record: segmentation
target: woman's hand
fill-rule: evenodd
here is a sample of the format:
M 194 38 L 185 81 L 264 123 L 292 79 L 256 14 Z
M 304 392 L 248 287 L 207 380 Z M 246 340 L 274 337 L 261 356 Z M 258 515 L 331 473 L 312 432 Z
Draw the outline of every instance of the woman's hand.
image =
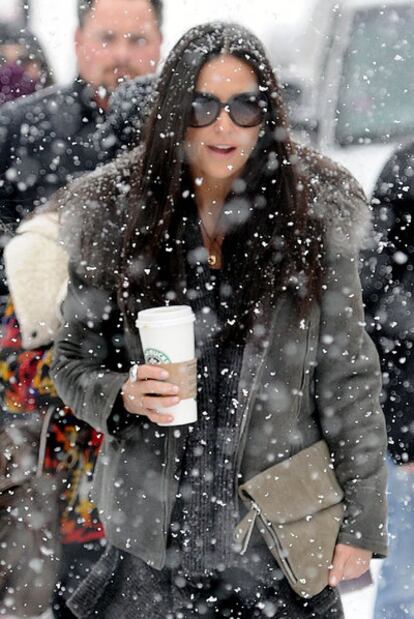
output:
M 174 420 L 174 416 L 164 413 L 158 412 L 158 408 L 167 408 L 177 405 L 180 401 L 179 392 L 179 388 L 175 385 L 165 382 L 168 377 L 168 372 L 154 365 L 137 365 L 134 379 L 130 377 L 123 387 L 121 393 L 125 409 L 131 414 L 147 416 L 153 423 L 162 424 L 170 423 Z
M 337 544 L 335 548 L 331 571 L 329 578 L 329 585 L 333 587 L 337 586 L 341 580 L 351 580 L 359 577 L 368 570 L 372 556 L 372 552 L 367 550 L 343 544 Z

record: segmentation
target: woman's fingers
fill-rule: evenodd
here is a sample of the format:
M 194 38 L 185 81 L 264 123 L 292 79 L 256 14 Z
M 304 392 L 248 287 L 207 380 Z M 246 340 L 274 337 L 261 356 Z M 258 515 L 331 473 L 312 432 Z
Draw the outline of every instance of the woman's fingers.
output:
M 148 411 L 147 416 L 153 423 L 160 424 L 165 424 L 170 423 L 174 420 L 173 416 L 166 413 L 162 413 L 157 411 L 149 410 Z
M 152 396 L 144 396 L 142 399 L 142 406 L 147 409 L 153 410 L 157 410 L 161 408 L 168 408 L 176 405 L 180 402 L 180 398 L 176 396 L 164 396 L 160 397 Z
M 147 414 L 147 410 L 156 411 L 161 408 L 168 408 L 177 405 L 180 401 L 180 397 L 176 396 L 161 396 L 145 395 L 142 383 L 131 385 L 127 383 L 124 387 L 122 394 L 125 407 L 128 412 L 136 414 Z
M 146 379 L 148 380 L 136 383 L 137 390 L 138 390 L 146 395 L 175 396 L 179 393 L 179 389 L 177 385 L 172 384 L 157 380 Z
M 342 580 L 351 580 L 357 578 L 363 574 L 369 569 L 370 561 L 372 557 L 372 553 L 370 551 L 343 544 L 337 544 L 334 554 L 332 566 L 329 578 L 329 585 L 335 587 Z
M 168 423 L 172 421 L 173 417 L 167 413 L 160 413 L 159 409 L 169 408 L 175 406 L 180 402 L 179 391 L 179 387 L 171 383 L 167 383 L 168 373 L 167 371 L 154 365 L 135 365 L 131 370 L 129 379 L 124 385 L 122 391 L 124 406 L 129 413 L 146 416 L 155 423 Z
M 143 365 L 136 365 L 137 369 L 136 374 L 137 381 L 144 380 L 153 379 L 159 381 L 167 380 L 169 375 L 167 371 L 162 368 L 160 368 L 156 365 L 145 364 Z
M 341 548 L 342 545 L 338 544 L 335 548 L 331 571 L 329 575 L 329 585 L 332 587 L 336 587 L 343 578 L 344 571 L 346 558 Z

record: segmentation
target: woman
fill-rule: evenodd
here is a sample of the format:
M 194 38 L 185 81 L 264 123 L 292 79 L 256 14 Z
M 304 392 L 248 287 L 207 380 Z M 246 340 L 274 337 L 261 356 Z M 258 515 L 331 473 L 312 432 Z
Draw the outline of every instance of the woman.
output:
M 323 158 L 295 147 L 290 140 L 279 88 L 259 40 L 237 25 L 209 24 L 189 30 L 172 51 L 162 72 L 142 151 L 138 151 L 72 186 L 63 202 L 67 245 L 72 257 L 69 291 L 64 308 L 64 325 L 57 339 L 53 375 L 63 401 L 105 436 L 93 488 L 111 547 L 69 602 L 77 617 L 191 617 L 195 616 L 280 617 L 344 617 L 336 590 L 330 586 L 311 599 L 303 599 L 292 592 L 257 529 L 253 533 L 245 556 L 233 542 L 233 530 L 246 512 L 236 497 L 237 485 L 325 437 L 333 457 L 336 475 L 345 493 L 346 512 L 333 559 L 330 584 L 360 575 L 367 569 L 372 553 L 386 553 L 384 493 L 385 424 L 378 404 L 379 368 L 375 349 L 365 333 L 356 258 L 368 217 L 364 195 L 349 174 Z M 196 315 L 199 421 L 191 427 L 159 427 L 173 417 L 157 410 L 178 403 L 181 394 L 160 368 L 145 365 L 135 322 L 139 310 L 167 303 L 191 305 Z M 139 371 L 127 372 L 136 363 Z

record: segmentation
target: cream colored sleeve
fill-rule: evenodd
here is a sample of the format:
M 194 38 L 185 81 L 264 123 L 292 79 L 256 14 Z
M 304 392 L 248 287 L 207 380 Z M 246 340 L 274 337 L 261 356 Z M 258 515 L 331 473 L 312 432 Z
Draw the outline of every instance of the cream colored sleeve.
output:
M 4 253 L 7 281 L 21 331 L 23 348 L 33 349 L 52 343 L 60 326 L 59 309 L 67 283 L 68 273 L 68 256 L 57 240 L 32 232 L 25 232 L 13 238 L 6 247 Z

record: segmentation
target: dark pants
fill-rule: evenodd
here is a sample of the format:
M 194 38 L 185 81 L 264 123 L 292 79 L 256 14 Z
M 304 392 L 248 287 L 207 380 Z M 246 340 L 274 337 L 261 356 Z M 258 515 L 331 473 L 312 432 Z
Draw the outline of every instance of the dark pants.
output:
M 94 565 L 100 558 L 104 550 L 104 546 L 99 542 L 91 542 L 83 544 L 79 543 L 66 544 L 62 545 L 61 557 L 59 562 L 58 579 L 53 595 L 52 602 L 53 616 L 57 619 L 75 619 L 75 616 L 65 604 L 68 599 L 90 572 Z
M 158 572 L 140 560 L 112 547 L 105 554 L 90 575 L 69 602 L 77 618 L 84 619 L 94 618 L 101 619 L 192 619 L 196 618 L 211 619 L 223 618 L 236 619 L 272 618 L 277 619 L 345 619 L 338 593 L 329 587 L 310 600 L 304 600 L 295 594 L 284 579 L 269 587 L 259 584 L 252 575 L 241 569 L 229 569 L 203 581 L 189 582 L 179 572 L 166 569 Z
M 271 587 L 255 586 L 255 595 L 246 595 L 250 586 L 246 579 L 246 575 L 236 570 L 225 571 L 218 579 L 211 579 L 209 584 L 201 591 L 195 592 L 194 601 L 181 609 L 177 614 L 173 615 L 174 619 L 193 619 L 198 616 L 207 619 L 225 618 L 238 619 L 247 619 L 271 617 L 275 619 L 300 619 L 304 618 L 325 619 L 345 619 L 338 593 L 328 587 L 320 594 L 309 600 L 302 599 L 293 592 L 285 580 L 278 583 L 277 588 Z

